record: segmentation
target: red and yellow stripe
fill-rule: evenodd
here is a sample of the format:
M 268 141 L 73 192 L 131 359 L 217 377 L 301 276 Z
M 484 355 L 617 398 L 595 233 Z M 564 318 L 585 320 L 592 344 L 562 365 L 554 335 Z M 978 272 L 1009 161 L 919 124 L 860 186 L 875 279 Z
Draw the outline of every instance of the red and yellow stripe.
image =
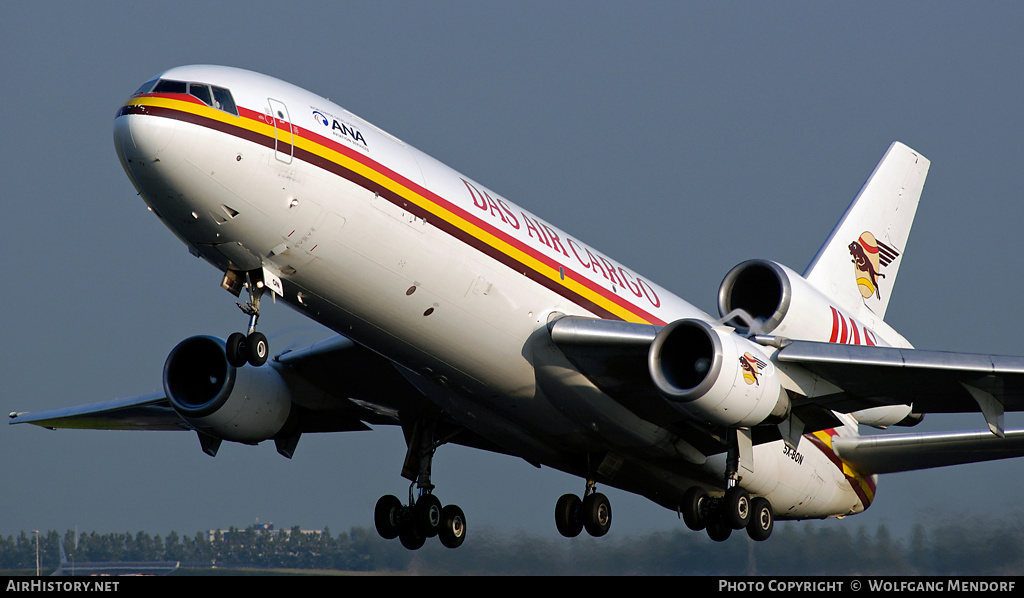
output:
M 875 482 L 871 476 L 865 476 L 859 473 L 851 467 L 836 454 L 832 447 L 832 437 L 838 434 L 831 428 L 804 435 L 808 440 L 822 451 L 842 472 L 853 490 L 861 500 L 866 510 L 873 501 L 876 489 Z
M 272 148 L 276 147 L 276 130 L 291 128 L 294 157 L 347 179 L 382 197 L 573 302 L 603 318 L 658 324 L 665 324 L 662 320 L 634 303 L 515 237 L 358 151 L 304 128 L 256 111 L 240 107 L 238 117 L 208 106 L 192 96 L 184 94 L 144 94 L 130 99 L 118 114 L 141 114 L 174 119 L 213 129 Z

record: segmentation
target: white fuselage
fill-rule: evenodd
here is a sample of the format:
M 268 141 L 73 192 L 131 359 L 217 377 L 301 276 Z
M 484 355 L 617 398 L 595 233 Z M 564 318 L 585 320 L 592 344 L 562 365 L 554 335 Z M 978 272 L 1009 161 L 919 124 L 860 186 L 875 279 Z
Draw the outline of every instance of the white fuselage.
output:
M 570 456 L 593 453 L 616 465 L 610 483 L 644 495 L 671 508 L 694 482 L 721 490 L 725 455 L 701 461 L 682 449 L 678 436 L 633 414 L 578 373 L 551 342 L 545 324 L 559 314 L 617 319 L 661 325 L 681 318 L 715 319 L 669 292 L 525 210 L 323 98 L 270 77 L 225 67 L 195 66 L 167 70 L 161 78 L 214 84 L 230 90 L 238 107 L 238 116 L 173 93 L 132 96 L 115 121 L 115 144 L 123 165 L 151 209 L 194 251 L 222 270 L 268 269 L 284 281 L 283 299 L 302 313 L 422 376 L 430 385 L 421 389 L 460 423 L 526 459 L 582 475 Z M 804 437 L 794 451 L 780 441 L 754 446 L 753 470 L 743 470 L 743 487 L 772 501 L 778 518 L 806 518 L 857 513 L 869 505 L 875 482 L 847 472 L 828 446 L 830 434 L 855 434 L 853 420 L 845 427 Z

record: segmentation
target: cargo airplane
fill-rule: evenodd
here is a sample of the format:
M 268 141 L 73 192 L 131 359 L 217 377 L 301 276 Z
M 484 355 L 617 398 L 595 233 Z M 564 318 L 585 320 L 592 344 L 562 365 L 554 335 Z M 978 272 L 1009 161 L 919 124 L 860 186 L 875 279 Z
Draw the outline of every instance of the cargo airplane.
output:
M 371 425 L 400 425 L 408 447 L 400 474 L 410 481 L 408 500 L 384 495 L 373 510 L 378 533 L 413 550 L 435 535 L 449 549 L 464 543 L 467 517 L 457 505 L 442 505 L 430 476 L 436 448 L 452 443 L 508 455 L 580 478 L 582 493 L 561 496 L 554 506 L 555 525 L 563 536 L 606 534 L 613 511 L 599 484 L 639 494 L 681 515 L 686 525 L 720 542 L 742 528 L 756 541 L 768 539 L 775 521 L 852 515 L 870 507 L 879 474 L 1024 455 L 1024 432 L 1004 431 L 1004 413 L 1024 408 L 1024 358 L 917 350 L 883 320 L 930 163 L 925 157 L 899 142 L 891 146 L 803 273 L 764 258 L 743 262 L 726 274 L 718 294 L 718 316 L 709 315 L 580 240 L 324 98 L 260 73 L 216 66 L 186 66 L 169 70 L 143 84 L 117 111 L 113 134 L 117 158 L 148 208 L 193 252 L 222 272 L 221 286 L 238 297 L 249 326 L 225 339 L 201 335 L 181 341 L 164 362 L 162 392 L 61 409 L 11 413 L 11 423 L 63 428 L 195 431 L 203 451 L 214 457 L 224 440 L 251 445 L 272 439 L 279 453 L 290 459 L 304 433 L 366 430 Z M 338 334 L 303 349 L 274 351 L 258 328 L 261 300 L 279 300 Z M 911 426 L 933 412 L 980 412 L 989 429 L 970 432 L 860 436 L 860 427 Z

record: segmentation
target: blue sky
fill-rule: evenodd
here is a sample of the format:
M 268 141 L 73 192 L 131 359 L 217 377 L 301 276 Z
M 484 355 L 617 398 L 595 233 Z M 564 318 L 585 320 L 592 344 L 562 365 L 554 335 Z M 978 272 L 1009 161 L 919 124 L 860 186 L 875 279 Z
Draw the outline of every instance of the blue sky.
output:
M 437 2 L 253 3 L 10 2 L 1 10 L 2 78 L 7 88 L 0 160 L 6 213 L 0 220 L 4 270 L 0 408 L 6 413 L 97 401 L 157 389 L 165 356 L 178 341 L 195 333 L 225 336 L 246 323 L 212 267 L 194 258 L 145 208 L 118 164 L 110 138 L 115 110 L 140 83 L 172 65 L 224 63 L 263 72 L 318 92 L 496 191 L 711 313 L 722 276 L 742 260 L 763 256 L 802 270 L 890 143 L 898 138 L 933 161 L 887 321 L 918 347 L 1022 355 L 1017 300 L 1024 292 L 1018 269 L 1024 148 L 1022 7 L 1014 3 L 626 3 L 566 2 Z M 271 446 L 225 445 L 214 460 L 203 454 L 193 434 L 68 431 L 0 427 L 5 476 L 0 491 L 0 534 L 29 529 L 184 532 L 264 521 L 307 528 L 372 526 L 372 506 L 381 493 L 408 494 L 399 473 L 405 446 L 397 430 L 303 437 L 292 462 L 279 457 Z M 462 505 L 473 532 L 555 534 L 552 513 L 558 495 L 583 491 L 583 481 L 513 459 L 447 446 L 438 450 L 433 473 L 441 500 Z M 838 525 L 887 525 L 896 530 L 937 517 L 992 513 L 1019 518 L 1024 462 L 1006 462 L 883 477 L 872 509 Z M 611 489 L 615 536 L 680 527 L 673 512 Z M 325 334 L 281 304 L 266 309 L 260 325 L 265 332 Z M 929 418 L 916 430 L 985 429 L 980 414 Z

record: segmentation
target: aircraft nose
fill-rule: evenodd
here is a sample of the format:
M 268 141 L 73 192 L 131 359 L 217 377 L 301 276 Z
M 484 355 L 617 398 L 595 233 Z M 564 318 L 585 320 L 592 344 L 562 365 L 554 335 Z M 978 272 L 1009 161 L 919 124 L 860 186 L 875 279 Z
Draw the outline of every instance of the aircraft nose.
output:
M 135 165 L 143 165 L 154 161 L 173 139 L 175 132 L 175 123 L 173 119 L 161 118 L 146 114 L 146 106 L 134 106 L 130 104 L 122 108 L 115 120 L 114 131 L 115 148 L 125 168 Z

